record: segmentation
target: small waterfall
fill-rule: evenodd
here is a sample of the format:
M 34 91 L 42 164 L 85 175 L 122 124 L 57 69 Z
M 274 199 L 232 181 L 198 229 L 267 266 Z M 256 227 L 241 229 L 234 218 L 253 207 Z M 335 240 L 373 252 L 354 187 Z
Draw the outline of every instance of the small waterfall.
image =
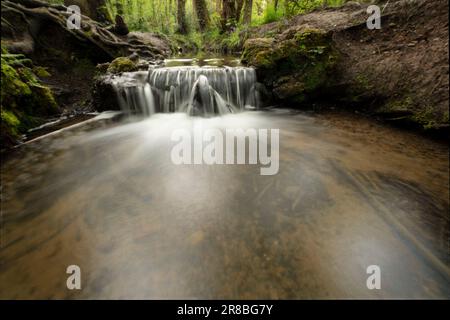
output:
M 125 73 L 112 79 L 122 110 L 127 113 L 141 114 L 149 116 L 157 112 L 165 113 L 178 112 L 183 112 L 193 115 L 205 115 L 235 113 L 247 109 L 259 109 L 259 93 L 255 69 L 243 67 L 218 67 L 180 66 L 178 67 L 164 67 L 152 69 L 148 72 L 144 71 Z

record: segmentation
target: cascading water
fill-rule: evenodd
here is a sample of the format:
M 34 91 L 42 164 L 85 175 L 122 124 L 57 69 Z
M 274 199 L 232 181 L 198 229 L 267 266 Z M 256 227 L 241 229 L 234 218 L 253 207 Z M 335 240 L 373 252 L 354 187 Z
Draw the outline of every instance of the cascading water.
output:
M 148 72 L 144 71 L 125 73 L 111 79 L 118 95 L 119 103 L 124 112 L 142 114 L 148 116 L 157 112 L 165 113 L 178 112 L 183 112 L 193 115 L 204 115 L 233 113 L 248 109 L 259 109 L 259 93 L 255 70 L 251 68 L 241 67 L 182 66 L 164 67 L 152 69 Z

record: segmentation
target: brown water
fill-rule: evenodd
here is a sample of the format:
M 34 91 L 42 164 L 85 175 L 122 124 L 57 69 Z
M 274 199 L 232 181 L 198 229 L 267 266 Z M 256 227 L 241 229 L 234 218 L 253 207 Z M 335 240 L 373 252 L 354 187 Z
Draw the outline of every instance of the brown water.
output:
M 189 118 L 179 114 L 156 115 L 143 121 L 111 124 L 100 121 L 59 133 L 23 146 L 5 160 L 1 166 L 2 189 L 2 214 L 0 266 L 0 298 L 261 298 L 450 298 L 448 147 L 412 134 L 388 128 L 360 118 L 334 114 L 314 116 L 286 111 L 245 113 L 210 119 Z M 175 166 L 170 160 L 170 134 L 174 128 L 191 128 L 195 122 L 214 128 L 280 128 L 280 172 L 274 176 L 259 176 L 259 165 Z M 82 273 L 82 291 L 71 291 L 66 288 L 66 267 L 73 264 L 79 265 Z M 377 264 L 381 269 L 381 290 L 367 290 L 366 267 Z

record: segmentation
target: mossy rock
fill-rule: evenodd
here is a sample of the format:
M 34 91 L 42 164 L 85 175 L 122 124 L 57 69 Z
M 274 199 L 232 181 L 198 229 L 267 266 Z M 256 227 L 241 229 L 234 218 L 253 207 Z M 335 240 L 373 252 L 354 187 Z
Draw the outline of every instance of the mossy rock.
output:
M 97 64 L 95 70 L 95 72 L 99 75 L 100 75 L 104 74 L 108 72 L 108 68 L 110 67 L 110 63 L 103 63 L 101 64 Z
M 273 38 L 256 38 L 247 40 L 244 44 L 244 50 L 241 58 L 243 62 L 249 65 L 257 67 L 262 64 L 258 57 L 259 53 L 263 55 L 268 51 L 272 50 L 272 47 L 275 41 Z
M 1 121 L 3 125 L 4 123 L 4 129 L 8 130 L 10 135 L 17 136 L 19 133 L 19 129 L 20 121 L 15 115 L 13 112 L 7 110 L 3 110 L 3 108 L 2 107 L 1 114 Z
M 307 100 L 309 95 L 330 85 L 330 75 L 337 62 L 339 57 L 332 45 L 331 34 L 317 29 L 307 29 L 305 28 L 294 33 L 287 39 L 275 43 L 274 39 L 267 38 L 253 39 L 247 41 L 244 46 L 243 60 L 248 64 L 253 66 L 257 69 L 259 78 L 267 85 L 272 88 L 277 98 L 283 100 L 292 100 L 297 102 Z
M 107 70 L 108 73 L 116 74 L 126 72 L 130 72 L 137 71 L 137 65 L 127 57 L 119 57 L 112 61 Z
M 40 118 L 58 113 L 59 109 L 50 88 L 42 84 L 38 77 L 37 72 L 41 77 L 46 76 L 45 69 L 31 66 L 31 68 L 15 61 L 12 55 L 6 54 L 7 59 L 1 58 L 1 123 L 2 133 L 1 138 L 2 142 L 8 144 L 34 126 L 40 124 L 38 120 Z M 24 57 L 20 56 L 15 58 L 21 59 Z

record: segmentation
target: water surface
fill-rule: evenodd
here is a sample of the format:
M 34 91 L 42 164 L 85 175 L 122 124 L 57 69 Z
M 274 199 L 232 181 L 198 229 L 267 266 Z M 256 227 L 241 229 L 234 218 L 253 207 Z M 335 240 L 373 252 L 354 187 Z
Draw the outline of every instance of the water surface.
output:
M 23 146 L 2 162 L 2 216 L 0 266 L 0 298 L 220 298 L 224 299 L 337 298 L 449 298 L 449 198 L 448 147 L 417 136 L 351 116 L 334 114 L 314 116 L 289 111 L 245 112 L 207 119 L 189 117 L 183 114 L 157 114 L 145 120 L 109 124 L 101 122 L 64 131 Z M 170 161 L 171 133 L 178 128 L 192 129 L 196 125 L 212 128 L 280 128 L 280 171 L 276 176 L 260 176 L 259 165 L 177 166 Z M 66 267 L 73 264 L 80 265 L 82 273 L 82 291 L 66 290 Z M 381 267 L 381 290 L 368 290 L 366 269 L 370 264 Z

